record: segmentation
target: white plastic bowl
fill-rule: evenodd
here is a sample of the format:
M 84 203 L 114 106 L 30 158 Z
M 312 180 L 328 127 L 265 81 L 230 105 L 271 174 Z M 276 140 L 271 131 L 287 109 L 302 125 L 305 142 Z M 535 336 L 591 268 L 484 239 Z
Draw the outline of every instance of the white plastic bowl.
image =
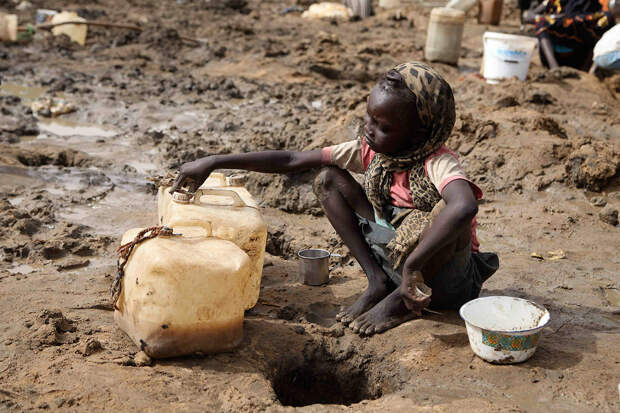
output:
M 545 308 L 531 301 L 515 297 L 501 296 L 492 296 L 475 299 L 463 305 L 460 310 L 460 315 L 465 321 L 470 344 L 473 351 L 476 355 L 488 362 L 500 364 L 507 364 L 523 362 L 531 357 L 535 351 L 543 329 L 550 319 L 550 314 Z

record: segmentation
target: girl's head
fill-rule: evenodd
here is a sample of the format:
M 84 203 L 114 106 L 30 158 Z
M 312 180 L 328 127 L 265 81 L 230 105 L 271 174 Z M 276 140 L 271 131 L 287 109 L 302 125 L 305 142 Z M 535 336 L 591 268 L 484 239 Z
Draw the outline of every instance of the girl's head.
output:
M 370 147 L 377 152 L 392 155 L 404 155 L 421 152 L 431 152 L 440 146 L 448 138 L 454 124 L 455 117 L 454 100 L 451 88 L 445 80 L 430 67 L 421 63 L 402 64 L 387 72 L 374 87 L 368 100 L 364 136 Z

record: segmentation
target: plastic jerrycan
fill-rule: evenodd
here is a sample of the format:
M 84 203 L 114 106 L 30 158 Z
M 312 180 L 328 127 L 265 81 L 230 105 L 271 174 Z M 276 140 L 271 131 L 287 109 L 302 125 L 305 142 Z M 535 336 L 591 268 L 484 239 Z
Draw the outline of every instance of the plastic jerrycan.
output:
M 462 36 L 466 17 L 465 13 L 460 10 L 449 8 L 434 8 L 431 12 L 428 26 L 426 43 L 425 48 L 425 58 L 430 61 L 439 61 L 451 64 L 457 64 L 461 49 Z
M 158 237 L 144 241 L 135 247 L 127 261 L 114 316 L 116 322 L 142 350 L 152 357 L 161 358 L 200 353 L 211 353 L 229 350 L 240 344 L 243 336 L 243 324 L 245 301 L 241 291 L 252 270 L 248 256 L 232 242 L 206 236 L 205 228 L 175 228 L 174 233 L 182 232 L 181 236 Z M 126 232 L 122 240 L 122 244 L 132 241 L 140 229 L 133 229 Z
M 248 255 L 252 263 L 252 272 L 243 290 L 246 298 L 245 309 L 251 308 L 256 304 L 259 295 L 267 236 L 267 228 L 256 203 L 249 192 L 241 185 L 230 186 L 223 174 L 213 173 L 196 192 L 190 203 L 179 203 L 173 200 L 173 196 L 167 187 L 160 187 L 158 194 L 158 213 L 160 225 L 165 225 L 174 228 L 178 226 L 200 226 L 211 229 L 212 236 L 233 242 Z
M 499 25 L 501 19 L 503 0 L 479 0 L 479 4 L 478 23 L 481 24 Z

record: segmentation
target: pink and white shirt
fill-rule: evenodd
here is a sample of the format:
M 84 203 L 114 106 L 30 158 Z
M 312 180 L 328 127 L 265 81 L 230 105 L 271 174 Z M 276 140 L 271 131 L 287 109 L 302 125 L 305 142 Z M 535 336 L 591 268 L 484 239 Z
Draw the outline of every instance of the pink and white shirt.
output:
M 427 175 L 440 194 L 448 183 L 460 179 L 467 181 L 470 185 L 477 200 L 482 198 L 483 194 L 480 188 L 468 179 L 460 163 L 456 154 L 442 145 L 438 150 L 427 157 L 425 161 L 425 170 Z M 364 173 L 375 154 L 363 137 L 358 139 L 323 148 L 321 152 L 323 163 L 336 166 L 354 173 Z M 390 190 L 392 205 L 407 208 L 415 208 L 412 197 L 409 182 L 409 171 L 393 172 L 392 186 Z M 475 217 L 472 221 L 472 252 L 479 252 L 479 242 L 476 235 L 476 220 Z

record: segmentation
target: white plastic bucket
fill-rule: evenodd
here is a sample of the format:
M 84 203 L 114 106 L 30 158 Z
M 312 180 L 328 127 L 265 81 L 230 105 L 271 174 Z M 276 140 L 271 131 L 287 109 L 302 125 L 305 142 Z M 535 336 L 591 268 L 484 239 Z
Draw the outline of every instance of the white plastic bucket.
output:
M 536 38 L 492 32 L 485 32 L 483 36 L 484 53 L 483 66 L 483 76 L 490 83 L 497 83 L 500 79 L 516 77 L 523 81 L 526 78 L 533 53 L 538 42 Z
M 467 331 L 471 348 L 476 355 L 488 362 L 500 364 L 507 364 L 523 362 L 532 356 L 536 349 L 544 327 L 549 322 L 550 314 L 544 307 L 531 301 L 514 297 L 502 296 L 480 297 L 461 306 L 460 314 L 466 323 Z

